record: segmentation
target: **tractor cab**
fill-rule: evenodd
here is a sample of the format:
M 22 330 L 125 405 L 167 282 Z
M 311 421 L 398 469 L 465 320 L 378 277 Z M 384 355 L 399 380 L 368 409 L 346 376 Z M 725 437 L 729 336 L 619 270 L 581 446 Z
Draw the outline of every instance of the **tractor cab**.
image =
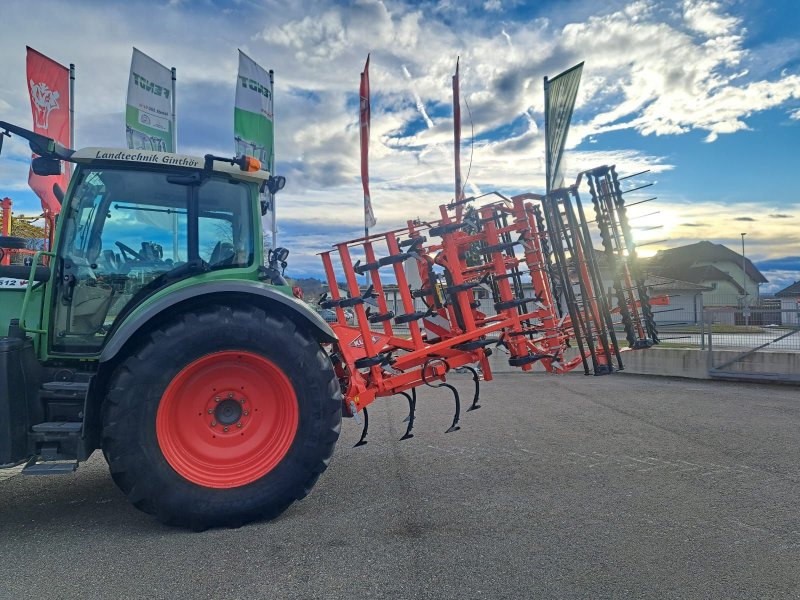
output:
M 227 172 L 214 171 L 197 180 L 179 170 L 138 164 L 134 168 L 122 162 L 94 158 L 113 153 L 105 150 L 91 149 L 77 152 L 74 156 L 79 165 L 63 205 L 58 250 L 58 274 L 53 283 L 51 351 L 56 352 L 94 353 L 100 349 L 106 336 L 120 316 L 128 313 L 149 296 L 180 279 L 203 273 L 231 269 L 246 269 L 255 265 L 257 245 L 255 241 L 258 213 L 253 209 L 260 181 L 267 176 L 242 178 Z
M 41 175 L 60 173 L 60 163 L 67 160 L 75 166 L 68 191 L 58 194 L 63 198 L 54 248 L 29 269 L 23 266 L 0 266 L 0 277 L 31 278 L 29 287 L 4 294 L 0 317 L 3 328 L 13 319 L 20 318 L 23 330 L 43 334 L 35 339 L 40 358 L 63 355 L 95 356 L 101 351 L 110 333 L 119 322 L 158 292 L 179 281 L 206 274 L 212 277 L 223 272 L 239 279 L 257 280 L 263 262 L 260 223 L 262 190 L 279 188 L 283 179 L 270 177 L 252 157 L 225 158 L 208 155 L 202 158 L 153 151 L 88 148 L 75 151 L 61 147 L 51 139 L 2 122 L 0 128 L 26 138 L 37 155 L 31 168 Z

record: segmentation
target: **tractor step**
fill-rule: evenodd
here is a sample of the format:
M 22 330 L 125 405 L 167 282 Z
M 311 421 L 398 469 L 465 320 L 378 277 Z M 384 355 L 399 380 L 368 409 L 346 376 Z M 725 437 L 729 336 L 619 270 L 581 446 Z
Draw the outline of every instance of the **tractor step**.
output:
M 22 475 L 46 475 L 67 474 L 75 471 L 78 465 L 76 458 L 76 447 L 82 432 L 82 423 L 71 421 L 53 421 L 40 423 L 32 426 L 32 436 L 37 440 L 38 453 L 30 460 L 22 471 Z
M 45 409 L 42 419 L 51 422 L 66 422 L 82 420 L 82 413 L 90 385 L 90 381 L 85 380 L 81 381 L 47 381 L 41 385 L 39 394 Z
M 38 462 L 32 461 L 27 464 L 20 474 L 29 476 L 38 475 L 55 475 L 72 473 L 78 468 L 78 461 L 70 462 Z
M 85 393 L 89 387 L 89 382 L 79 382 L 57 381 L 47 382 L 42 385 L 42 388 L 49 391 L 58 391 L 81 392 Z
M 35 445 L 36 456 L 29 462 L 23 472 L 29 474 L 54 474 L 70 472 L 76 468 L 82 433 L 82 423 L 74 421 L 51 421 L 37 424 L 32 426 L 29 436 L 30 441 Z
M 33 426 L 32 431 L 36 433 L 63 434 L 68 435 L 73 434 L 78 434 L 81 432 L 82 424 L 81 422 L 44 422 Z

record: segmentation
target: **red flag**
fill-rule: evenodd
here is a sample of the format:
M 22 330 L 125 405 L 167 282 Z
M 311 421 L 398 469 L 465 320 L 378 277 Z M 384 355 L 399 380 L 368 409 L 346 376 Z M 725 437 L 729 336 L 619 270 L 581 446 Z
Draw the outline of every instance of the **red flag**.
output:
M 369 76 L 368 70 L 369 66 L 369 53 L 368 55 L 364 70 L 361 74 L 360 87 L 360 138 L 361 160 L 361 175 L 364 198 L 364 207 L 365 231 L 377 224 L 372 208 L 369 190 L 368 158 L 370 125 L 370 99 Z
M 460 149 L 461 143 L 461 123 L 460 100 L 459 63 L 460 59 L 457 59 L 456 72 L 452 79 L 453 91 L 454 140 L 455 180 L 455 194 L 454 198 L 456 202 L 463 200 L 463 190 L 461 176 Z M 463 206 L 458 205 L 456 209 L 456 217 L 460 220 Z
M 35 132 L 53 139 L 70 149 L 72 144 L 70 124 L 69 69 L 27 46 L 26 70 L 27 74 L 27 86 L 31 104 Z M 61 206 L 53 192 L 53 186 L 57 183 L 64 192 L 70 179 L 66 172 L 56 176 L 39 176 L 29 171 L 29 185 L 40 198 L 45 213 L 51 215 L 59 214 Z

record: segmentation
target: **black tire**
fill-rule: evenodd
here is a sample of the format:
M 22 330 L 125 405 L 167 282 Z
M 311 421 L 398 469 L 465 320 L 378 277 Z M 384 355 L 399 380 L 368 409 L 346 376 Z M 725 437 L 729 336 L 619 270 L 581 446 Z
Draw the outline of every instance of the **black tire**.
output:
M 306 496 L 329 463 L 340 431 L 342 398 L 339 384 L 328 356 L 318 343 L 288 319 L 250 306 L 210 306 L 194 312 L 182 313 L 149 333 L 139 347 L 120 364 L 113 375 L 104 406 L 103 449 L 114 480 L 136 508 L 155 515 L 164 523 L 200 530 L 215 526 L 239 526 L 254 520 L 270 519 L 279 515 L 294 501 Z M 205 487 L 186 479 L 173 468 L 162 453 L 156 430 L 158 408 L 167 386 L 182 369 L 199 358 L 218 352 L 230 350 L 253 353 L 272 361 L 290 381 L 296 395 L 299 412 L 296 433 L 286 454 L 272 470 L 253 482 L 231 488 Z
M 26 249 L 28 240 L 24 238 L 8 236 L 0 236 L 0 248 L 11 249 Z

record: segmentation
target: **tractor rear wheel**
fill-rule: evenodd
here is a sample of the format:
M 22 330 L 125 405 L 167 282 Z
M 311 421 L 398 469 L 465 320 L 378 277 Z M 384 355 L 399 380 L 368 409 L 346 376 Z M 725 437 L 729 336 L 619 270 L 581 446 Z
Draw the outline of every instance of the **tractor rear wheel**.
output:
M 103 449 L 114 480 L 137 508 L 156 515 L 164 523 L 200 529 L 212 526 L 237 526 L 253 520 L 274 518 L 309 492 L 330 461 L 341 426 L 341 391 L 328 356 L 318 343 L 288 319 L 249 306 L 210 306 L 199 311 L 182 313 L 149 333 L 139 348 L 120 364 L 113 377 L 104 407 Z

